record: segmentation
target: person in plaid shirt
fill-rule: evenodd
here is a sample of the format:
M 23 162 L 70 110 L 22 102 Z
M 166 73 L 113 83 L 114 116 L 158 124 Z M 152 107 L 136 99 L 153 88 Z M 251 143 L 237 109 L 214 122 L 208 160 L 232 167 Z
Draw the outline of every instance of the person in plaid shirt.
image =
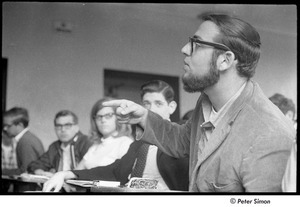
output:
M 15 139 L 11 139 L 4 133 L 2 133 L 2 142 L 1 146 L 2 152 L 2 160 L 1 158 L 2 169 L 13 169 L 17 168 L 16 150 L 16 141 Z

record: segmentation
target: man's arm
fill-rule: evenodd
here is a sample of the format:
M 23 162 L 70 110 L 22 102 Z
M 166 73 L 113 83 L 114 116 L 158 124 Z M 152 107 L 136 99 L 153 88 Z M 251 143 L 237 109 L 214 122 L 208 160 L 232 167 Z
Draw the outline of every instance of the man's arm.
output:
M 128 177 L 132 170 L 138 151 L 139 147 L 145 142 L 140 141 L 136 141 L 132 143 L 131 144 L 126 154 L 120 159 L 118 159 L 113 163 L 109 165 L 105 166 L 96 167 L 91 169 L 85 170 L 74 170 L 72 171 L 76 176 L 77 174 L 78 179 L 85 180 L 99 180 L 116 181 L 120 181 L 122 185 L 128 182 Z
M 191 122 L 189 121 L 182 125 L 168 121 L 163 119 L 158 115 L 150 111 L 149 111 L 147 116 L 142 134 L 138 135 L 137 140 L 142 140 L 148 142 L 157 146 L 162 151 L 170 156 L 178 158 L 185 157 L 189 156 L 190 144 L 190 134 Z
M 148 112 L 148 110 L 142 106 L 133 102 L 128 100 L 123 99 L 121 100 L 116 100 L 108 101 L 103 103 L 103 106 L 112 107 L 117 107 L 116 112 L 118 120 L 121 123 L 138 124 L 143 128 L 144 128 L 146 119 Z
M 79 170 L 72 170 L 72 171 L 76 177 L 80 180 L 101 180 L 112 181 L 116 181 L 117 179 L 114 173 L 115 168 L 116 168 L 120 161 L 121 160 L 116 160 L 115 162 L 107 166 L 101 166 L 89 169 Z
M 54 145 L 52 143 L 49 148 L 47 152 L 46 152 L 38 159 L 34 161 L 33 161 L 29 164 L 27 169 L 29 173 L 35 173 L 35 171 L 39 169 L 44 171 L 48 171 L 55 168 L 54 163 L 51 163 L 51 158 L 50 160 L 51 155 L 49 154 L 53 154 L 55 153 L 54 149 Z M 58 153 L 57 151 L 56 153 Z
M 138 125 L 136 135 L 137 133 L 137 140 L 141 139 L 142 140 L 158 146 L 162 151 L 171 156 L 176 157 L 186 157 L 189 153 L 189 142 L 191 122 L 181 125 L 164 120 L 158 115 L 146 109 L 142 106 L 131 101 L 122 99 L 124 100 L 115 100 L 102 103 L 105 106 L 113 107 L 117 107 L 116 114 L 117 112 L 118 121 L 122 123 L 136 124 Z

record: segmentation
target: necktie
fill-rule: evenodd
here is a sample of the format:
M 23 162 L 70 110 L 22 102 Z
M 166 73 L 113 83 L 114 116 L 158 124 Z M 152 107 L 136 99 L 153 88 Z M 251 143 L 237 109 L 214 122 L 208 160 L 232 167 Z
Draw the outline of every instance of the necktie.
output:
M 146 162 L 148 151 L 150 145 L 145 143 L 139 149 L 137 156 L 137 160 L 134 168 L 131 174 L 131 177 L 142 177 L 143 175 L 144 170 Z

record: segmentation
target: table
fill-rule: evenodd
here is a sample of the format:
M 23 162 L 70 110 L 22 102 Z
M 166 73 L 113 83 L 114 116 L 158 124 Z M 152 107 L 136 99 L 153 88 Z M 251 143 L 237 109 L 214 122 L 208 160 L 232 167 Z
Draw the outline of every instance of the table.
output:
M 12 185 L 13 187 L 12 193 L 20 192 L 33 191 L 38 191 L 42 189 L 42 183 L 46 182 L 47 179 L 44 179 L 40 177 L 26 177 L 19 175 L 2 175 L 1 178 L 1 192 L 5 193 L 9 193 L 5 187 L 3 186 L 7 186 Z
M 129 193 L 133 192 L 134 193 L 169 193 L 188 192 L 186 191 L 178 191 L 170 190 L 152 189 L 131 188 L 123 186 L 119 186 L 120 182 L 108 181 L 97 181 L 97 183 L 99 183 L 94 185 L 94 181 L 82 180 L 67 180 L 65 184 L 69 184 L 71 186 L 77 186 L 77 192 L 80 188 L 80 192 L 89 192 L 93 193 L 102 192 L 110 192 L 117 193 L 122 192 Z
M 140 189 L 124 187 L 110 187 L 102 186 L 99 186 L 95 187 L 91 187 L 90 192 L 117 192 L 134 193 L 181 193 L 186 192 L 188 191 L 184 191 L 166 190 L 164 191 L 156 189 Z

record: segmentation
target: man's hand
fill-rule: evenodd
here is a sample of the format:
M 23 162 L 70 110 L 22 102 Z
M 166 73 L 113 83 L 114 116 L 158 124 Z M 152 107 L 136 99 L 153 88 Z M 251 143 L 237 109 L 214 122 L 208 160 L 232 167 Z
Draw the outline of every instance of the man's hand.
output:
M 103 103 L 103 106 L 112 107 L 117 107 L 116 112 L 118 121 L 121 123 L 138 124 L 143 127 L 145 126 L 145 121 L 148 114 L 148 110 L 144 108 L 144 107 L 129 100 L 121 99 L 123 100 L 116 100 L 108 101 Z
M 43 184 L 43 192 L 51 192 L 53 189 L 53 192 L 59 192 L 59 191 L 63 186 L 65 180 L 69 179 L 76 178 L 76 176 L 73 172 L 69 171 L 61 171 L 56 173 L 48 180 L 48 181 Z

